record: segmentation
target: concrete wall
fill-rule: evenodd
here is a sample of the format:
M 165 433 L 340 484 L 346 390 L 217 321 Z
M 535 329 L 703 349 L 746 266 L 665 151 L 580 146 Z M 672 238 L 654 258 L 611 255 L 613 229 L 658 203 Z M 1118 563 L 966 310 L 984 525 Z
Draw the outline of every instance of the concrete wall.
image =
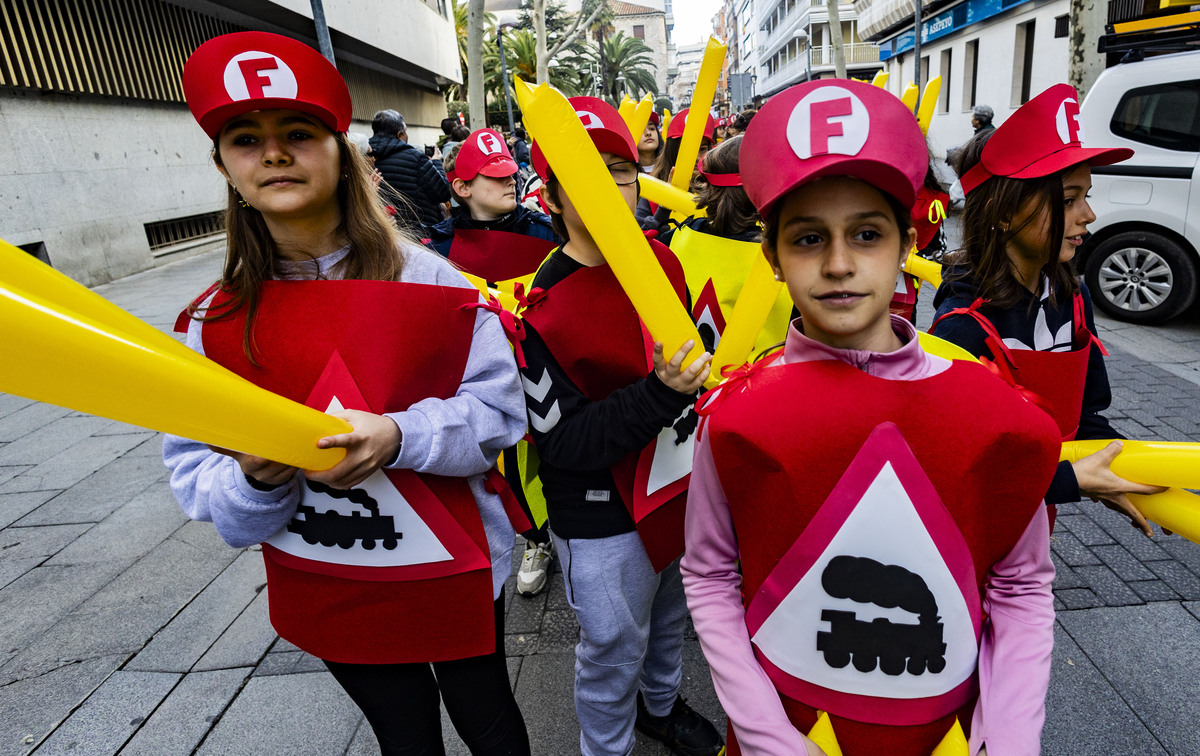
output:
M 211 145 L 184 105 L 7 90 L 0 90 L 0 237 L 16 245 L 43 241 L 53 267 L 90 286 L 145 269 L 155 264 L 142 224 L 212 211 L 224 205 L 224 184 L 210 160 Z
M 999 125 L 1020 106 L 1012 98 L 1014 76 L 1019 69 L 1014 60 L 1018 25 L 1035 20 L 1033 61 L 1030 94 L 1034 96 L 1054 84 L 1068 81 L 1068 38 L 1054 38 L 1055 17 L 1068 13 L 1068 0 L 1054 0 L 1046 3 L 1029 3 L 1007 14 L 922 45 L 922 59 L 928 57 L 931 76 L 941 75 L 942 50 L 951 49 L 949 109 L 944 113 L 939 102 L 929 130 L 929 139 L 934 155 L 941 157 L 947 148 L 961 145 L 973 135 L 970 106 L 964 106 L 963 89 L 965 78 L 966 43 L 973 40 L 980 40 L 975 103 L 991 105 L 995 112 L 994 124 Z M 913 78 L 914 60 L 911 50 L 902 55 L 899 64 L 894 57 L 884 67 L 890 74 L 888 89 L 898 93 Z

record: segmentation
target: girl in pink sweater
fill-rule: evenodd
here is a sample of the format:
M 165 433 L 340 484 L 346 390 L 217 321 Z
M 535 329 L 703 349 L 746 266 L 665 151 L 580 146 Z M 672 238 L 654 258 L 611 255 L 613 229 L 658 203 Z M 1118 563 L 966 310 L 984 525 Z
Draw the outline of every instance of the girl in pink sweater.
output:
M 979 364 L 947 360 L 922 352 L 911 324 L 887 312 L 896 276 L 915 238 L 908 213 L 926 171 L 924 141 L 915 119 L 892 94 L 859 82 L 839 80 L 801 84 L 774 98 L 755 118 L 744 138 L 742 161 L 745 189 L 765 220 L 764 252 L 802 315 L 791 326 L 783 348 L 734 376 L 706 399 L 689 494 L 683 574 L 689 608 L 730 722 L 730 754 L 820 754 L 820 749 L 803 735 L 827 711 L 845 756 L 870 753 L 928 756 L 958 719 L 970 736 L 972 753 L 1038 754 L 1052 643 L 1053 607 L 1044 492 L 1057 462 L 1058 436 L 1051 418 Z

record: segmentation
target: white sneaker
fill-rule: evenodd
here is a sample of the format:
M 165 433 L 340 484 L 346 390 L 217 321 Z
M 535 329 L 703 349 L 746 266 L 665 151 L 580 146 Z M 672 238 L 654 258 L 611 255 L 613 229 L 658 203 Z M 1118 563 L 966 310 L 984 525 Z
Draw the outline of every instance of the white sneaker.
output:
M 548 582 L 548 578 L 553 565 L 554 553 L 552 540 L 540 545 L 527 540 L 527 547 L 524 553 L 520 567 L 517 573 L 516 586 L 517 593 L 523 596 L 534 596 L 543 591 Z

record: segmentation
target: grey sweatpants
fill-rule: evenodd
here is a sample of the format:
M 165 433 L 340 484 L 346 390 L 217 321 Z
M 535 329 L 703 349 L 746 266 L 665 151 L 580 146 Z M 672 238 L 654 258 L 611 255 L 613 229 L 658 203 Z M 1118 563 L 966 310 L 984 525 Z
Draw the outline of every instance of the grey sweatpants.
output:
M 625 756 L 633 749 L 637 691 L 641 691 L 649 713 L 657 717 L 669 714 L 681 684 L 683 636 L 687 613 L 678 560 L 656 575 L 636 531 L 611 537 L 592 539 L 563 539 L 552 533 L 565 577 L 566 597 L 579 622 L 582 634 L 576 647 L 575 704 L 581 730 L 580 745 L 583 756 Z

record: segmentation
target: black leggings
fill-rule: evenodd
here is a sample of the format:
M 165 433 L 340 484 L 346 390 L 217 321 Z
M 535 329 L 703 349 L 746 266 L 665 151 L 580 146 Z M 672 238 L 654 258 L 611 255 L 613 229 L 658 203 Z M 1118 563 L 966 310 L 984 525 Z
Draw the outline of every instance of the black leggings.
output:
M 445 753 L 439 706 L 439 693 L 456 730 L 474 756 L 530 756 L 530 745 L 524 721 L 511 690 L 504 648 L 502 599 L 495 601 L 496 650 L 488 655 L 444 662 L 401 664 L 348 664 L 328 661 L 324 662 L 337 681 L 363 711 L 379 742 L 383 756 L 441 756 Z

